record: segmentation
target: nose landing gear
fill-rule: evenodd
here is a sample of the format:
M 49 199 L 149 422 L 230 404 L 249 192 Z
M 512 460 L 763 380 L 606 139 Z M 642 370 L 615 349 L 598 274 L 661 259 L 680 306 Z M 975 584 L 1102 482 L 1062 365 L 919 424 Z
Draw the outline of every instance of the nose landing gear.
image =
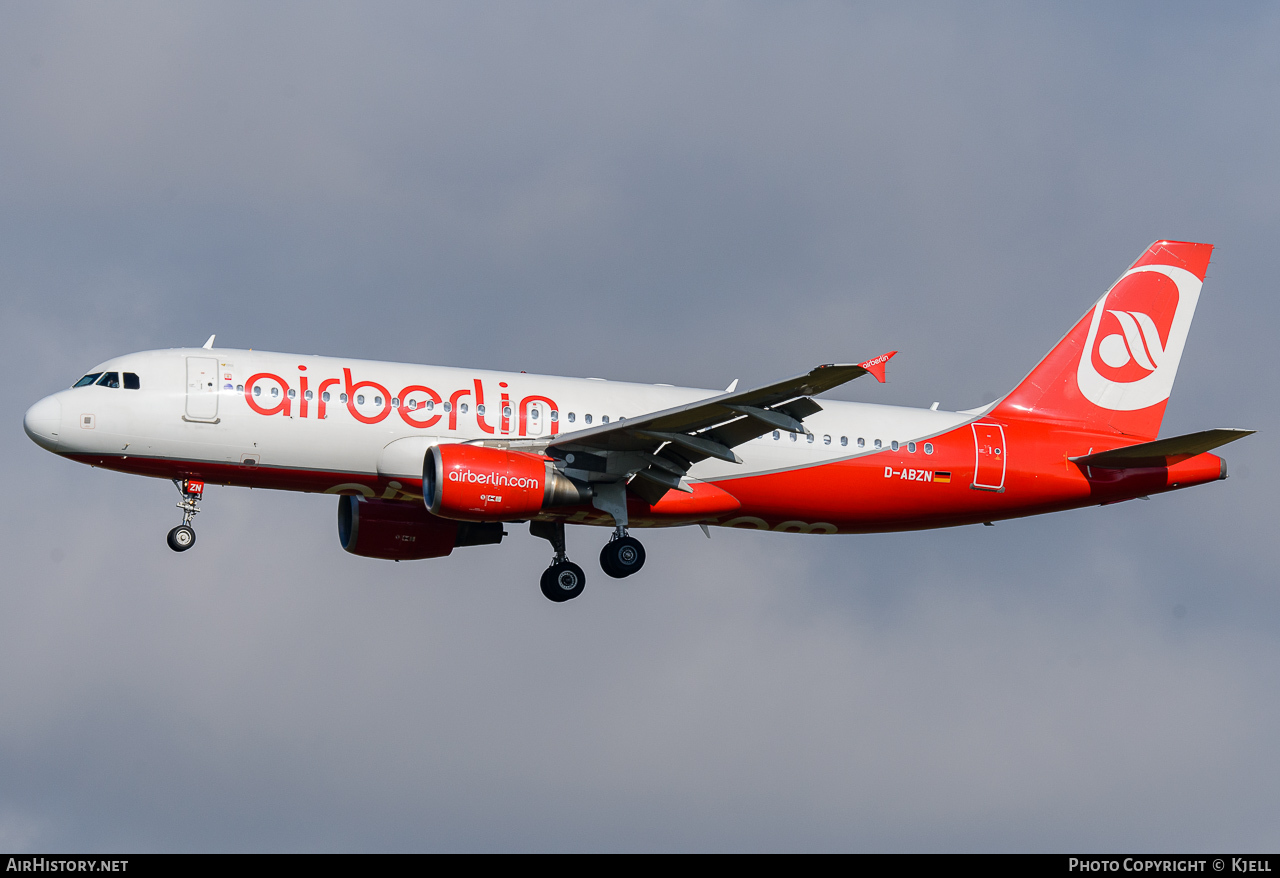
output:
M 552 545 L 554 552 L 553 562 L 543 573 L 540 581 L 541 589 L 545 597 L 555 602 L 563 602 L 575 598 L 581 594 L 585 586 L 585 575 L 581 567 L 568 560 L 565 547 L 565 526 L 563 522 L 530 521 L 530 531 L 533 536 L 548 540 Z
M 167 544 L 174 552 L 183 552 L 192 547 L 196 539 L 196 534 L 190 523 L 199 511 L 199 504 L 204 488 L 204 482 L 196 480 L 173 480 L 181 495 L 181 501 L 176 506 L 183 511 L 183 523 L 170 530 L 167 536 Z

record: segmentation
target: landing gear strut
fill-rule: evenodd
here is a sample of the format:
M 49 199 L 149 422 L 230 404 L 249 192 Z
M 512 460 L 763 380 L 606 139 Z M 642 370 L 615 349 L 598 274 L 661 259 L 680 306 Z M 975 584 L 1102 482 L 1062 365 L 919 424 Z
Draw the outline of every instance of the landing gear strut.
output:
M 628 516 L 626 502 L 625 485 L 620 482 L 597 485 L 592 501 L 593 505 L 613 518 L 616 530 L 609 543 L 604 546 L 600 555 L 600 564 L 606 574 L 614 578 L 624 578 L 638 572 L 645 562 L 645 550 L 638 540 L 628 535 Z
M 190 523 L 199 511 L 199 504 L 204 488 L 204 482 L 195 480 L 173 480 L 181 495 L 181 500 L 177 507 L 183 511 L 183 523 L 170 530 L 167 536 L 167 544 L 174 552 L 183 552 L 192 547 L 196 539 L 196 534 Z
M 552 544 L 554 555 L 552 563 L 543 573 L 540 581 L 541 589 L 545 597 L 555 602 L 563 602 L 575 598 L 581 594 L 585 585 L 585 575 L 581 567 L 568 560 L 565 547 L 565 526 L 563 522 L 530 521 L 530 532 L 534 536 L 548 540 Z

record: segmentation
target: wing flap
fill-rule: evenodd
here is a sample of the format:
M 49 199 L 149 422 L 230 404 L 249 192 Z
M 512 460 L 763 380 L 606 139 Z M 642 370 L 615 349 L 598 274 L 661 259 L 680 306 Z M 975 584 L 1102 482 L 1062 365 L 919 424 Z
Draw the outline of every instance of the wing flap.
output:
M 692 465 L 709 457 L 740 464 L 742 459 L 731 449 L 775 429 L 804 432 L 802 419 L 823 409 L 811 397 L 869 373 L 883 381 L 883 369 L 892 352 L 861 364 L 828 364 L 787 380 L 741 392 L 732 391 L 676 407 L 560 435 L 545 447 L 548 454 L 569 467 L 577 467 L 569 458 L 582 453 L 611 461 L 605 472 L 581 473 L 595 480 L 631 479 L 630 489 L 654 504 L 670 489 L 688 491 L 680 480 Z

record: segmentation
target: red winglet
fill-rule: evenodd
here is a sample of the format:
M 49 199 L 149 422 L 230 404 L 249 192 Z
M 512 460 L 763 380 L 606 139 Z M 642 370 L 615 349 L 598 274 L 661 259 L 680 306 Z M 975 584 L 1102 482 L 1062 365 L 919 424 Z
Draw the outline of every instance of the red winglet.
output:
M 899 351 L 892 351 L 857 365 L 871 374 L 881 383 L 885 383 L 885 369 L 887 362 Z

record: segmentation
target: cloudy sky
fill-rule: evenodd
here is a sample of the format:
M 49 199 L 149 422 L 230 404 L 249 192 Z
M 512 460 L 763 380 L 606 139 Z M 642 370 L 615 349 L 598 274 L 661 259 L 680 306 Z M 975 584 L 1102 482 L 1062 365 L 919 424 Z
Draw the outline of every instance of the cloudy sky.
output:
M 1276 249 L 1280 225 L 1280 11 L 1269 5 L 1050 4 L 73 4 L 7 3 L 0 28 L 0 334 L 3 472 L 10 489 L 0 517 L 0 850 L 846 850 L 1253 851 L 1280 847 L 1280 635 Z M 113 354 L 218 340 L 229 346 L 722 387 L 899 349 L 887 385 L 855 383 L 843 398 L 960 410 L 993 399 L 1013 386 L 1148 243 L 1163 236 L 1218 245 L 1164 426 L 1164 436 L 1222 425 L 1262 430 L 1227 450 L 1231 480 L 1141 502 L 945 532 L 833 538 L 682 529 L 648 534 L 646 571 L 622 583 L 594 574 L 581 600 L 554 606 L 536 588 L 547 546 L 517 530 L 505 544 L 403 565 L 349 557 L 337 545 L 334 498 L 220 488 L 208 492 L 195 551 L 177 557 L 163 542 L 178 516 L 171 484 L 84 468 L 41 451 L 21 431 L 24 408 Z M 569 549 L 591 571 L 605 530 L 577 530 Z

